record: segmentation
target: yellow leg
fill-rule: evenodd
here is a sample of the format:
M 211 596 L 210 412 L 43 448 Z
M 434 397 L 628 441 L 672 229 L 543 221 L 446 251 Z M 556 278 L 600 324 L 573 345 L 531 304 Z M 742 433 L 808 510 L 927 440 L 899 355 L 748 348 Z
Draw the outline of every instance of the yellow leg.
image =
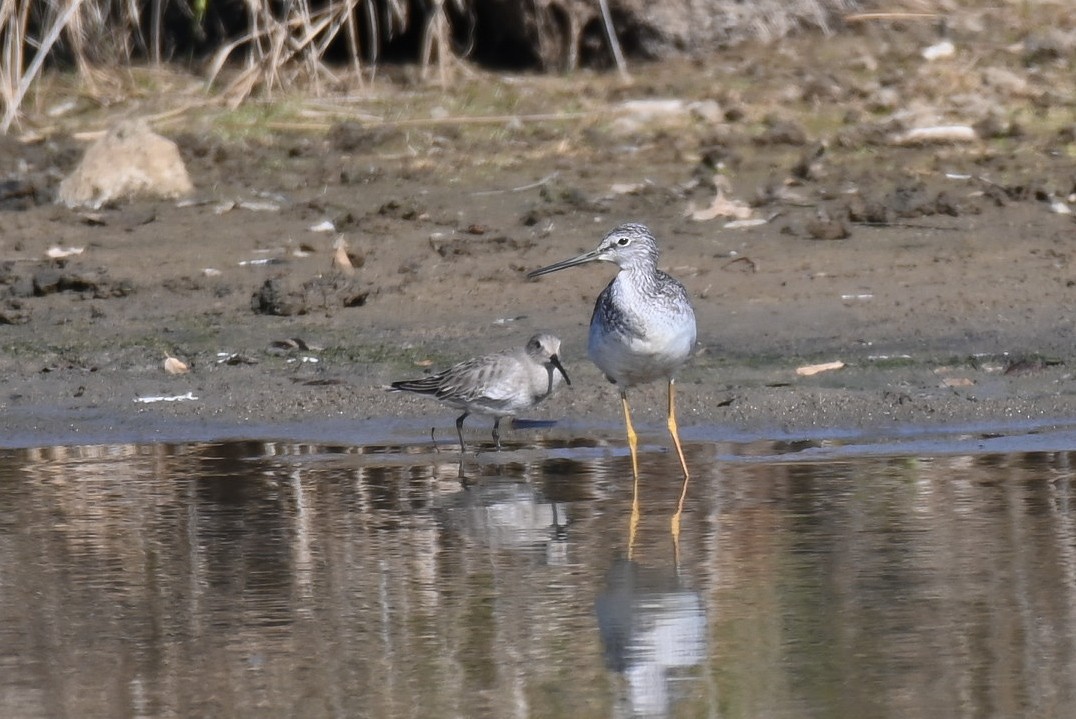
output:
M 675 381 L 670 379 L 668 391 L 668 414 L 667 425 L 673 439 L 674 443 L 684 475 L 685 479 L 689 478 L 689 472 L 684 454 L 678 433 L 678 427 L 675 414 Z
M 625 420 L 627 436 L 632 462 L 633 477 L 638 478 L 637 443 L 638 439 L 631 420 L 631 415 L 627 397 L 626 391 L 621 391 L 621 397 Z
M 683 450 L 680 442 L 675 414 L 675 382 L 670 378 L 668 390 L 668 414 L 667 425 L 674 442 L 684 475 L 684 479 L 676 511 L 671 522 L 671 529 L 678 554 L 680 524 L 690 476 Z
M 629 526 L 628 558 L 631 560 L 640 517 L 639 498 L 639 478 L 637 454 L 637 435 L 633 426 L 626 391 L 621 391 L 621 397 L 625 420 L 628 441 L 631 458 L 633 474 L 633 492 L 631 516 Z

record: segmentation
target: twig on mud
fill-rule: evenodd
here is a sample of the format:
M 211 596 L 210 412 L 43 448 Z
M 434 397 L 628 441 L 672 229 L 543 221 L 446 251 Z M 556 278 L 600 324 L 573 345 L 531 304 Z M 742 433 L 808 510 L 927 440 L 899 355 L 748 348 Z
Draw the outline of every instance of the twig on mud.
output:
M 941 16 L 936 13 L 893 12 L 870 12 L 868 13 L 859 13 L 847 15 L 843 17 L 844 22 L 854 22 L 874 20 L 917 20 L 915 19 L 932 20 Z
M 157 125 L 166 124 L 177 119 L 191 110 L 198 109 L 202 109 L 219 104 L 220 100 L 217 98 L 211 98 L 203 101 L 189 102 L 180 106 L 149 115 L 144 118 L 146 122 L 152 125 Z
M 962 231 L 966 228 L 931 225 L 923 225 L 911 223 L 889 222 L 881 222 L 851 221 L 851 225 L 872 228 L 893 228 L 916 229 L 946 231 Z
M 522 192 L 540 187 L 550 182 L 560 175 L 559 170 L 554 172 L 535 182 L 525 185 L 511 188 L 471 192 L 472 196 L 485 196 L 513 192 Z
M 153 114 L 144 116 L 141 119 L 151 126 L 167 125 L 176 120 L 191 110 L 204 108 L 219 104 L 220 98 L 211 98 L 203 101 L 189 102 L 179 106 Z M 103 121 L 105 129 L 91 130 L 70 133 L 71 138 L 76 141 L 87 142 L 96 141 L 105 135 L 109 129 L 121 120 L 129 117 L 130 113 L 126 112 L 120 112 Z M 37 134 L 46 136 L 57 132 L 57 128 L 54 126 L 46 128 L 41 128 Z
M 384 116 L 360 111 L 357 106 L 364 104 L 360 101 L 352 103 L 336 103 L 323 100 L 305 100 L 298 114 L 303 118 L 347 121 L 355 123 L 364 123 L 385 122 Z
M 757 272 L 757 264 L 753 260 L 746 256 L 741 256 L 731 260 L 723 265 L 721 269 L 727 269 L 737 263 L 745 263 L 750 272 L 754 273 Z
M 584 112 L 562 113 L 518 115 L 463 116 L 439 118 L 417 118 L 371 122 L 363 125 L 369 128 L 394 127 L 420 127 L 446 125 L 499 124 L 513 122 L 544 122 L 569 121 L 589 118 L 594 113 Z M 330 130 L 332 125 L 325 123 L 268 122 L 258 124 L 258 126 L 278 130 Z

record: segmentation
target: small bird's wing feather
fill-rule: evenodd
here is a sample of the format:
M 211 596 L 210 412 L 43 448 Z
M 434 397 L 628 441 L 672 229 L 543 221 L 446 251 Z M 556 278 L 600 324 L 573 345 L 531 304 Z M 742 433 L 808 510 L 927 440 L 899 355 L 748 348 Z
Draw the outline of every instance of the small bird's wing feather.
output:
M 405 391 L 419 394 L 432 395 L 437 395 L 440 389 L 447 371 L 421 378 L 410 380 L 404 380 L 391 383 L 390 388 L 395 391 Z
M 507 352 L 474 358 L 457 364 L 439 373 L 421 378 L 394 382 L 390 386 L 392 390 L 410 392 L 430 396 L 454 406 L 469 407 L 474 410 L 500 411 L 509 407 L 519 401 L 518 389 L 514 380 L 521 367 L 521 360 L 512 353 Z
M 476 402 L 497 403 L 512 399 L 516 394 L 511 378 L 512 374 L 518 370 L 519 363 L 513 355 L 505 353 L 485 356 L 466 361 L 456 365 L 445 372 L 437 396 L 441 399 L 453 398 L 471 403 Z

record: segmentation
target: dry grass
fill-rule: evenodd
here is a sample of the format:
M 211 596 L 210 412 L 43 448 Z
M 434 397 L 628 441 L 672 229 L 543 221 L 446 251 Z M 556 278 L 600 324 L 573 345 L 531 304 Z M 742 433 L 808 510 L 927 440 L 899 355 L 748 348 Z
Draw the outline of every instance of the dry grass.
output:
M 363 58 L 376 62 L 383 41 L 395 38 L 409 29 L 414 20 L 408 0 L 340 0 L 330 3 L 297 0 L 283 4 L 267 0 L 246 0 L 243 4 L 245 33 L 223 43 L 212 55 L 205 72 L 207 87 L 233 107 L 259 89 L 269 97 L 274 90 L 302 82 L 318 93 L 324 84 L 362 84 Z M 38 81 L 47 62 L 73 67 L 85 84 L 85 93 L 95 95 L 101 68 L 122 69 L 146 60 L 159 64 L 165 54 L 166 30 L 164 20 L 167 11 L 188 18 L 192 35 L 202 31 L 211 0 L 0 0 L 0 99 L 3 105 L 0 133 L 5 133 L 18 121 L 31 87 Z M 342 69 L 325 61 L 329 47 L 342 41 L 347 59 Z M 222 70 L 229 62 L 242 68 L 222 83 Z
M 226 3 L 222 0 L 0 0 L 0 133 L 6 133 L 24 118 L 27 105 L 49 69 L 74 69 L 83 97 L 105 106 L 138 66 L 148 62 L 159 66 L 177 46 L 191 48 L 212 29 L 220 39 L 215 48 L 203 49 L 194 71 L 202 77 L 207 94 L 200 100 L 235 107 L 254 95 L 272 99 L 275 93 L 299 87 L 316 96 L 328 90 L 350 92 L 361 88 L 376 69 L 384 45 L 414 31 L 421 38 L 418 51 L 424 74 L 435 65 L 441 86 L 447 86 L 456 60 L 451 50 L 452 23 L 464 17 L 473 22 L 477 0 L 253 0 Z M 936 18 L 998 7 L 998 0 L 759 0 L 749 3 L 726 0 L 709 0 L 713 13 L 703 13 L 712 32 L 731 38 L 777 39 L 798 26 L 808 25 L 828 30 L 842 13 L 873 13 L 848 19 L 862 23 L 915 12 Z M 642 0 L 541 0 L 533 3 L 534 8 L 571 8 L 605 18 L 604 31 L 612 35 L 611 17 Z M 1071 0 L 1000 0 L 1002 8 L 1013 14 L 1065 13 Z M 609 45 L 623 74 L 626 65 L 613 36 Z M 224 24 L 244 29 L 228 36 Z M 220 12 L 232 12 L 228 24 L 222 21 Z

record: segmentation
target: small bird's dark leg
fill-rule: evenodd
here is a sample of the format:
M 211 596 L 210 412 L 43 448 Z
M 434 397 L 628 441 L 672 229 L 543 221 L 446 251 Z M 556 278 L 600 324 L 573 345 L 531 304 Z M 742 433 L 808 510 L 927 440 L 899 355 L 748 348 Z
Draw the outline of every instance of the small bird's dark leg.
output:
M 456 426 L 459 440 L 460 444 L 460 450 L 461 454 L 465 451 L 465 447 L 463 438 L 462 433 L 462 429 L 464 421 L 469 415 L 469 412 L 464 412 L 456 421 Z
M 501 450 L 500 438 L 499 429 L 500 417 L 495 417 L 494 426 L 493 425 L 492 435 L 495 443 L 495 447 L 497 451 Z

